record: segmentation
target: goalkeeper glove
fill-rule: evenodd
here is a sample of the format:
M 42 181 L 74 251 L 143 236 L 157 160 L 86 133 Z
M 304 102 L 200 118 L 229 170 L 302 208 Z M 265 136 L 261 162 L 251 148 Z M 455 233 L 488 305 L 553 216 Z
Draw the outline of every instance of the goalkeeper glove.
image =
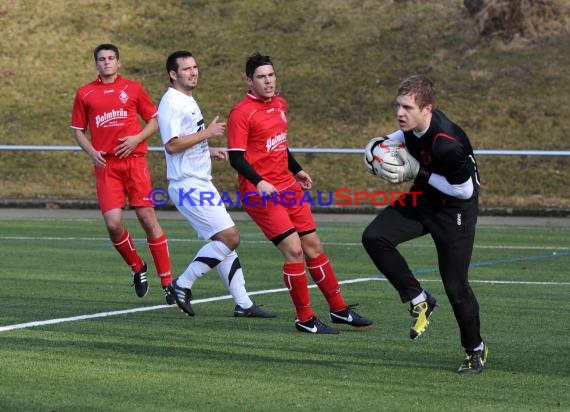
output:
M 385 163 L 381 163 L 381 175 L 383 178 L 391 183 L 396 184 L 415 179 L 420 169 L 420 164 L 414 157 L 410 155 L 406 148 L 402 146 L 397 152 L 403 163 L 402 165 L 393 165 Z
M 375 147 L 388 139 L 385 135 L 380 137 L 375 137 L 370 140 L 366 146 L 364 152 L 364 163 L 369 173 L 376 175 L 377 173 L 373 165 L 374 158 L 372 152 Z

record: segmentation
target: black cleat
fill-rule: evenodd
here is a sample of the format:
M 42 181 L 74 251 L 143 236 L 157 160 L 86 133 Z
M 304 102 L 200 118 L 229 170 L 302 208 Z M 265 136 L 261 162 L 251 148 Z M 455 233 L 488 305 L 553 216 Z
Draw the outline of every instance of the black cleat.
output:
M 191 289 L 179 287 L 177 284 L 175 279 L 169 284 L 168 289 L 170 293 L 174 298 L 176 303 L 182 312 L 183 312 L 189 316 L 194 316 L 194 312 L 192 307 L 190 301 L 192 297 Z
M 349 305 L 347 308 L 341 311 L 330 311 L 329 316 L 332 323 L 339 324 L 346 324 L 356 328 L 365 328 L 370 327 L 373 323 L 373 321 L 365 317 L 360 316 L 359 314 L 352 309 L 354 307 L 358 305 Z
M 465 358 L 462 363 L 458 370 L 458 374 L 477 374 L 482 372 L 487 361 L 489 352 L 488 348 L 485 343 L 483 350 L 475 351 L 466 351 Z
M 309 320 L 305 322 L 301 322 L 296 319 L 295 324 L 296 329 L 300 332 L 315 334 L 338 334 L 339 332 L 338 330 L 327 325 L 323 323 L 317 318 L 313 315 Z
M 248 317 L 269 318 L 274 318 L 277 316 L 270 312 L 265 311 L 258 306 L 254 303 L 250 308 L 244 309 L 240 305 L 236 305 L 234 311 L 234 317 Z
M 170 293 L 168 286 L 164 286 L 163 289 L 165 297 L 166 302 L 168 305 L 172 305 L 176 304 L 176 300 L 174 296 Z
M 145 296 L 148 292 L 147 271 L 147 264 L 143 260 L 143 266 L 139 272 L 131 272 L 132 275 L 133 285 L 135 288 L 135 292 L 137 296 L 141 298 Z

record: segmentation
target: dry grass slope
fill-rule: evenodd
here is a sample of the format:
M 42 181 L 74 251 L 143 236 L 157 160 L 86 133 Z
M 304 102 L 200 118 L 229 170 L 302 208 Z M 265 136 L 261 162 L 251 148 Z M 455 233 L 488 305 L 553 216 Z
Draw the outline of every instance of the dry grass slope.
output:
M 512 41 L 515 37 L 531 38 L 547 34 L 558 33 L 566 28 L 563 13 L 563 7 L 559 1 L 549 0 L 464 0 L 465 8 L 474 19 L 482 36 L 497 36 L 507 42 Z
M 507 28 L 481 36 L 486 21 L 503 12 L 509 1 L 474 1 L 485 7 L 471 15 L 462 0 L 424 1 L 329 0 L 280 2 L 273 0 L 166 0 L 159 2 L 92 0 L 19 0 L 0 4 L 0 22 L 2 26 L 0 70 L 0 120 L 0 144 L 74 145 L 68 126 L 75 89 L 96 77 L 91 52 L 98 43 L 113 42 L 121 48 L 122 74 L 141 81 L 157 103 L 167 85 L 163 59 L 174 49 L 192 49 L 201 66 L 201 82 L 195 94 L 209 122 L 217 113 L 223 117 L 246 90 L 242 78 L 244 58 L 256 49 L 274 57 L 282 93 L 291 105 L 289 138 L 292 147 L 363 147 L 370 137 L 394 130 L 394 92 L 400 80 L 413 72 L 423 72 L 434 78 L 439 88 L 440 107 L 467 130 L 476 149 L 567 149 L 570 132 L 570 91 L 568 41 L 569 5 L 561 1 L 538 0 L 517 2 L 526 7 L 509 20 L 527 22 L 516 35 L 504 36 Z M 483 206 L 530 207 L 569 207 L 570 158 L 481 157 L 479 161 L 483 179 Z M 44 153 L 0 152 L 0 199 L 94 199 L 91 165 L 83 153 Z M 346 187 L 356 190 L 391 190 L 385 183 L 365 174 L 359 156 L 299 155 L 299 159 L 314 178 L 317 189 L 325 191 Z M 235 175 L 228 165 L 216 164 L 214 174 L 221 190 L 235 190 Z M 156 187 L 166 185 L 162 155 L 151 154 L 149 158 Z M 527 5 L 556 5 L 555 13 Z M 151 138 L 150 145 L 161 145 L 157 136 Z M 549 23 L 535 23 L 537 18 L 547 19 Z

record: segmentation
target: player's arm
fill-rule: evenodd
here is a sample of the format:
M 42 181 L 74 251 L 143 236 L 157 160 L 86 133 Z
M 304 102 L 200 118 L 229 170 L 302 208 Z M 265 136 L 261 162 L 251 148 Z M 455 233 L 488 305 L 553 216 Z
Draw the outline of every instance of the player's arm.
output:
M 288 159 L 288 169 L 293 175 L 296 180 L 302 188 L 306 190 L 311 189 L 312 185 L 312 180 L 309 174 L 304 171 L 299 163 L 298 163 L 289 149 L 287 149 Z
M 88 110 L 83 99 L 82 94 L 78 91 L 75 96 L 72 111 L 70 127 L 73 135 L 77 143 L 89 156 L 96 167 L 105 167 L 106 162 L 103 156 L 107 153 L 95 149 L 86 134 L 89 122 L 87 116 Z
M 214 160 L 222 161 L 223 160 L 227 160 L 228 158 L 227 150 L 225 148 L 217 147 L 210 147 L 209 149 L 210 157 Z
M 458 184 L 452 184 L 443 176 L 435 173 L 431 173 L 428 180 L 428 184 L 434 187 L 443 193 L 457 198 L 465 200 L 471 198 L 474 188 L 472 180 L 470 176 L 465 182 Z
M 270 195 L 276 191 L 276 188 L 271 184 L 262 178 L 245 158 L 245 150 L 229 150 L 229 160 L 230 164 L 236 171 L 247 179 L 256 186 L 260 195 L 266 194 Z
M 423 166 L 418 174 L 418 179 L 422 179 L 443 193 L 457 198 L 466 200 L 472 196 L 474 189 L 473 181 L 471 177 L 473 164 L 464 147 L 456 142 L 445 139 L 440 139 L 434 148 L 434 155 L 445 159 L 446 169 L 439 173 L 432 173 Z
M 106 166 L 106 161 L 103 156 L 107 153 L 100 151 L 96 150 L 91 143 L 84 130 L 72 127 L 72 132 L 75 139 L 79 146 L 88 154 L 92 161 L 95 166 L 102 168 Z
M 386 139 L 388 139 L 394 144 L 405 144 L 405 140 L 404 133 L 402 130 L 398 130 L 386 135 Z
M 156 115 L 148 120 L 142 129 L 138 134 L 124 137 L 118 139 L 121 143 L 114 148 L 115 153 L 117 157 L 122 159 L 128 157 L 135 150 L 138 145 L 147 139 L 152 135 L 158 130 L 158 121 Z
M 219 122 L 219 116 L 216 116 L 206 129 L 201 130 L 195 133 L 189 135 L 177 136 L 172 137 L 165 145 L 165 150 L 170 154 L 181 152 L 200 143 L 204 140 L 223 135 L 225 131 L 226 124 L 223 122 Z
M 298 163 L 289 149 L 287 149 L 288 159 L 288 170 L 294 175 L 295 175 L 301 171 L 302 171 L 302 166 Z
M 245 158 L 245 151 L 241 150 L 229 150 L 229 160 L 230 164 L 237 172 L 243 176 L 253 184 L 257 186 L 263 179 L 255 170 L 251 165 Z
M 158 113 L 157 109 L 152 100 L 142 85 L 137 82 L 130 82 L 130 85 L 134 88 L 133 92 L 136 96 L 135 100 L 136 110 L 140 117 L 144 120 L 145 124 L 141 131 L 135 135 L 125 136 L 118 139 L 120 143 L 113 149 L 118 158 L 125 158 L 132 154 L 138 145 L 146 140 L 158 130 L 158 121 L 157 117 Z

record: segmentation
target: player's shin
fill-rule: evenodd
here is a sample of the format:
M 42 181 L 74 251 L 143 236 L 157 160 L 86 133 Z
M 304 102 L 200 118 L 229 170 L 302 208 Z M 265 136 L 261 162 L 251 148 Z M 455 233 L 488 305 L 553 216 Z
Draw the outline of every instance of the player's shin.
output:
M 243 308 L 250 308 L 253 304 L 247 293 L 245 286 L 245 281 L 240 261 L 236 252 L 232 251 L 227 257 L 216 266 L 219 275 L 224 285 L 231 295 L 235 303 Z
M 310 305 L 310 298 L 304 262 L 296 262 L 284 263 L 283 268 L 283 279 L 286 286 L 287 287 L 296 310 L 297 320 L 304 322 L 310 319 L 314 314 L 314 313 Z
M 315 258 L 306 260 L 309 271 L 313 280 L 317 285 L 326 299 L 332 311 L 339 311 L 345 309 L 347 306 L 340 291 L 340 287 L 332 266 L 328 258 L 325 253 L 323 253 Z
M 167 238 L 165 234 L 155 239 L 147 239 L 148 246 L 154 261 L 157 272 L 161 282 L 162 287 L 168 286 L 172 280 L 170 259 Z

